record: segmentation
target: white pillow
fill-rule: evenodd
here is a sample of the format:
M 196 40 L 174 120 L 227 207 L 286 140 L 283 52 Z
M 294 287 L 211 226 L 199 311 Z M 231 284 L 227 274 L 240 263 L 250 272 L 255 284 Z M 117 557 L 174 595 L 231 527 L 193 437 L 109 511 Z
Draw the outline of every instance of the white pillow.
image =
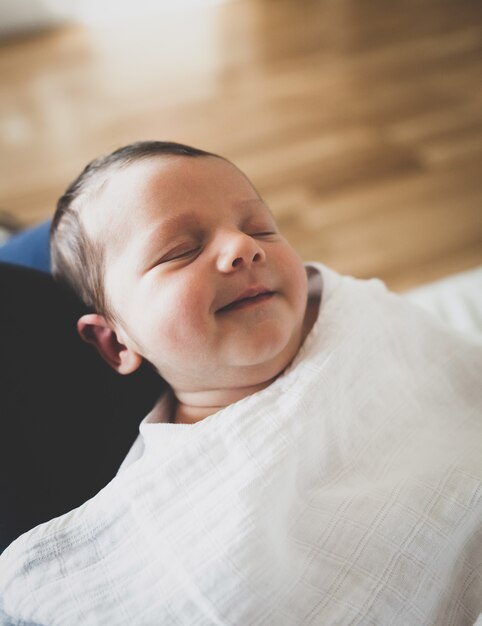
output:
M 463 333 L 482 335 L 482 266 L 468 271 L 453 275 L 405 293 L 405 297 L 415 304 L 434 314 L 449 325 Z

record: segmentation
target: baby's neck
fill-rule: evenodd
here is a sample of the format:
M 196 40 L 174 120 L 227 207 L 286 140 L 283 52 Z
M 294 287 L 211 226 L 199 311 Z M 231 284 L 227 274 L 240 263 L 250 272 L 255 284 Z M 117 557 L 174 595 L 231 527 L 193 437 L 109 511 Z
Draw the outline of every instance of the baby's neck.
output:
M 217 412 L 230 405 L 269 386 L 276 377 L 260 383 L 245 387 L 237 387 L 232 389 L 228 389 L 199 392 L 195 394 L 182 394 L 176 401 L 173 418 L 174 423 L 193 424 L 204 419 L 210 415 Z

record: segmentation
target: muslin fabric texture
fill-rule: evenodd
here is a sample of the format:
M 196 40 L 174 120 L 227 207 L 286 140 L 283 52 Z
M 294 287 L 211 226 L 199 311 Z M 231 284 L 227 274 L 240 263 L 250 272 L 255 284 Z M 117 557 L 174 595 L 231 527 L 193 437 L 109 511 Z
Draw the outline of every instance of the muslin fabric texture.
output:
M 482 344 L 449 329 L 386 288 L 379 280 L 363 281 L 341 276 L 318 263 L 324 285 L 319 317 L 292 365 L 269 387 L 191 426 L 166 423 L 142 424 L 143 454 L 91 500 L 75 510 L 38 527 L 17 539 L 0 557 L 0 606 L 5 624 L 82 625 L 331 625 L 474 625 L 482 611 Z

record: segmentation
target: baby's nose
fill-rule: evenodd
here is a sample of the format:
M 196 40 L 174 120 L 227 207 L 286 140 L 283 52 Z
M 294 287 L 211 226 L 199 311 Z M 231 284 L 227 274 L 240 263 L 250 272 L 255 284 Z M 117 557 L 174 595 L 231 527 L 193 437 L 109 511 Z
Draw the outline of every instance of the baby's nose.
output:
M 254 263 L 263 263 L 266 257 L 265 252 L 256 239 L 244 233 L 238 232 L 227 234 L 222 240 L 218 257 L 218 269 L 223 272 L 232 272 L 244 268 L 250 268 Z

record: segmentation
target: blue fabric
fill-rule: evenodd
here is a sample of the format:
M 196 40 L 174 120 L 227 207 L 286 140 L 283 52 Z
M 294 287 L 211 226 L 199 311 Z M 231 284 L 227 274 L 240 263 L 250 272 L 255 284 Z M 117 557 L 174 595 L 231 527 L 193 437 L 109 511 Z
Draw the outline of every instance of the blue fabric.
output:
M 0 261 L 32 268 L 46 272 L 50 272 L 49 230 L 51 221 L 49 220 L 35 227 L 26 230 L 12 236 L 4 245 L 0 246 Z

